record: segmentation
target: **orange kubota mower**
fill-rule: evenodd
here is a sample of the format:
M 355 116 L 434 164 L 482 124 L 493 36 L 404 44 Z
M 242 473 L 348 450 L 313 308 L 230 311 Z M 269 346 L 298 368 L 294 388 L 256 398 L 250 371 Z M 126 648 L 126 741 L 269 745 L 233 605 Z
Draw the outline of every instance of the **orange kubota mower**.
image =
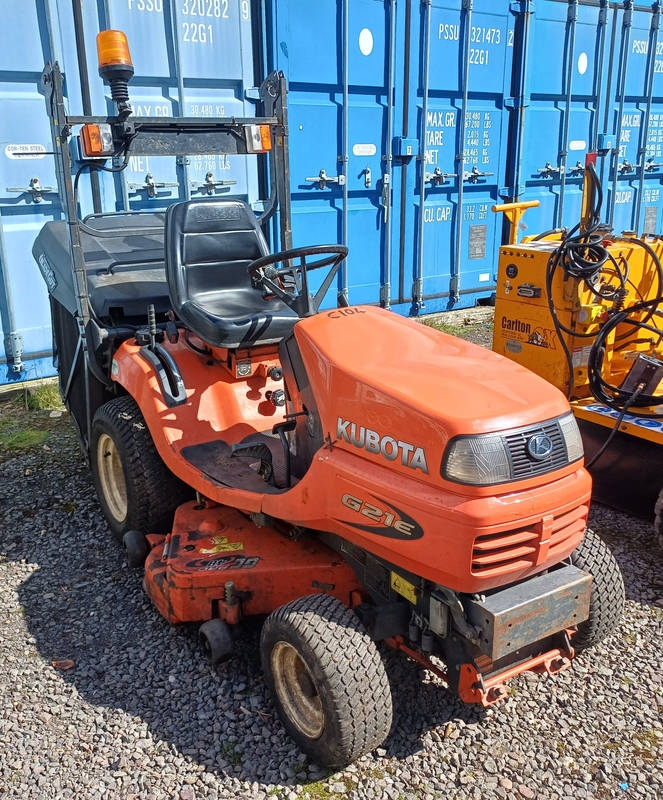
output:
M 568 667 L 575 652 L 594 646 L 618 624 L 623 608 L 623 579 L 603 541 L 585 530 L 590 492 L 578 428 L 562 393 L 534 374 L 501 356 L 373 306 L 319 309 L 348 250 L 337 244 L 291 249 L 285 80 L 274 72 L 261 87 L 265 116 L 245 119 L 133 118 L 126 86 L 132 67 L 123 33 L 106 31 L 99 36 L 101 74 L 110 84 L 118 114 L 102 118 L 66 116 L 59 65 L 47 65 L 42 76 L 67 221 L 46 223 L 32 249 L 49 288 L 62 391 L 79 429 L 105 516 L 133 566 L 144 566 L 144 587 L 159 611 L 172 623 L 199 622 L 202 642 L 213 663 L 232 653 L 231 629 L 248 615 L 268 615 L 260 636 L 264 673 L 285 726 L 303 750 L 322 765 L 342 766 L 383 742 L 392 720 L 390 687 L 376 644 L 383 641 L 437 672 L 464 701 L 488 706 L 504 697 L 506 679 L 528 670 L 551 674 Z M 111 155 L 125 166 L 130 154 L 178 156 L 215 152 L 269 155 L 273 193 L 260 220 L 242 200 L 210 198 L 175 203 L 165 212 L 77 216 L 76 188 L 81 171 L 103 167 Z M 278 207 L 282 252 L 270 254 L 261 228 Z M 75 182 L 68 138 L 79 125 L 82 155 Z

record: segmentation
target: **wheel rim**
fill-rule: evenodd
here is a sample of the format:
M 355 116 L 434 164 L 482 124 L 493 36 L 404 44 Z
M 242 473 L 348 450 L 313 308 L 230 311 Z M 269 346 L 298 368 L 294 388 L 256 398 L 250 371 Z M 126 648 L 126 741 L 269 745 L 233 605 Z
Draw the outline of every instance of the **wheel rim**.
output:
M 294 647 L 287 642 L 278 641 L 271 652 L 271 666 L 276 694 L 288 718 L 302 734 L 311 739 L 316 739 L 321 736 L 324 728 L 324 716 L 321 699 L 316 685 L 306 664 Z
M 101 489 L 108 508 L 112 515 L 119 523 L 126 519 L 128 506 L 126 484 L 122 463 L 118 449 L 113 439 L 107 433 L 102 433 L 99 438 L 97 448 L 97 463 Z

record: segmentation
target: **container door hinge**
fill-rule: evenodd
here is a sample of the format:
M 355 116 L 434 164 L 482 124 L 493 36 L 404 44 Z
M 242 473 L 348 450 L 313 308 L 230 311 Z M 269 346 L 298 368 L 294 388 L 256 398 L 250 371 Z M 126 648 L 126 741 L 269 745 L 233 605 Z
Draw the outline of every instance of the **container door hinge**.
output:
M 578 0 L 569 0 L 569 3 L 567 11 L 567 21 L 572 22 L 577 21 L 578 11 Z
M 413 283 L 412 287 L 412 291 L 413 305 L 417 307 L 417 309 L 423 309 L 425 305 L 423 298 L 423 277 L 418 277 Z
M 525 192 L 525 186 L 522 184 L 516 188 L 511 185 L 500 187 L 498 191 L 499 196 L 505 199 L 511 200 L 521 195 Z
M 24 351 L 23 340 L 21 334 L 14 332 L 4 337 L 4 343 L 8 366 L 10 372 L 16 374 L 22 372 L 24 368 L 24 364 L 22 357 Z
M 516 14 L 533 13 L 534 11 L 535 4 L 534 0 L 511 0 L 510 4 L 509 9 L 511 13 Z
M 504 107 L 508 109 L 522 109 L 528 107 L 530 104 L 530 94 L 524 94 L 516 96 L 504 98 Z
M 450 293 L 454 301 L 458 302 L 460 298 L 460 292 L 459 294 L 460 286 L 460 275 L 453 275 L 450 280 Z

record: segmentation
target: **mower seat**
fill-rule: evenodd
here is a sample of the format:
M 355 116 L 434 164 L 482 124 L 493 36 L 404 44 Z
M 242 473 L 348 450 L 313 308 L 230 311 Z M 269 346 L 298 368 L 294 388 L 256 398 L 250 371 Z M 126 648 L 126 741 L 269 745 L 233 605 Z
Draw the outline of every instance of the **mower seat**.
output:
M 173 204 L 167 211 L 165 231 L 165 262 L 169 293 L 173 310 L 180 320 L 209 345 L 228 349 L 277 343 L 291 332 L 298 316 L 278 299 L 265 300 L 261 289 L 253 287 L 246 267 L 251 261 L 269 253 L 267 245 L 252 210 L 242 200 L 219 200 L 194 200 Z

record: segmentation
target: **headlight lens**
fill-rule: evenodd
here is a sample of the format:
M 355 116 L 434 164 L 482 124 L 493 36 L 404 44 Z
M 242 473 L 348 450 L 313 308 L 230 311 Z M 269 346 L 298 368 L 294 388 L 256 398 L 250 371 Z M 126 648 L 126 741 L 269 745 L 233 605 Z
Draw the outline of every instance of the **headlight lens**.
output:
M 559 419 L 559 424 L 565 443 L 569 462 L 577 461 L 584 456 L 584 450 L 581 435 L 574 414 L 570 413 Z
M 443 476 L 451 480 L 467 484 L 480 485 L 487 485 L 509 481 L 511 477 L 510 461 L 501 435 L 484 435 L 458 438 L 450 443 L 443 463 L 442 472 Z
M 543 422 L 539 425 L 530 425 L 497 433 L 456 437 L 449 442 L 441 467 L 442 477 L 455 482 L 479 486 L 493 485 L 535 477 L 561 468 L 583 457 L 583 444 L 575 417 L 571 412 L 561 417 Z M 531 450 L 532 440 L 546 440 L 551 449 L 548 454 L 539 455 Z

